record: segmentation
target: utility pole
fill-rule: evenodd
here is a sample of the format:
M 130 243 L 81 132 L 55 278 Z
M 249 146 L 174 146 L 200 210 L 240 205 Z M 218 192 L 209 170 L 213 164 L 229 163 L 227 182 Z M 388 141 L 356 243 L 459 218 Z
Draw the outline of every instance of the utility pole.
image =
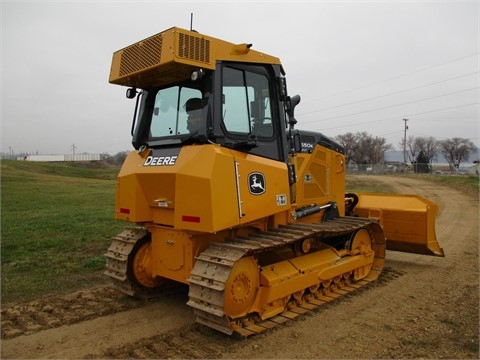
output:
M 404 123 L 405 121 L 404 128 L 404 139 L 403 143 L 404 161 L 404 172 L 406 172 L 406 166 L 407 162 L 406 157 L 406 133 L 408 129 L 407 123 L 408 119 L 403 119 Z
M 75 156 L 75 152 L 76 148 L 77 148 L 75 144 L 72 144 L 71 147 L 73 154 L 73 156 Z

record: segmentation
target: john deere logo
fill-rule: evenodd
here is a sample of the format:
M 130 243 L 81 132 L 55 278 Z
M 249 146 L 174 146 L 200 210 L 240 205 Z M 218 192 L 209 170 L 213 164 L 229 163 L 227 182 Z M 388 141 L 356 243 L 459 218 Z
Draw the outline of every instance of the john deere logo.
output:
M 258 172 L 254 172 L 249 174 L 248 177 L 249 190 L 252 195 L 260 195 L 264 193 L 266 189 L 266 187 L 265 178 L 263 174 Z

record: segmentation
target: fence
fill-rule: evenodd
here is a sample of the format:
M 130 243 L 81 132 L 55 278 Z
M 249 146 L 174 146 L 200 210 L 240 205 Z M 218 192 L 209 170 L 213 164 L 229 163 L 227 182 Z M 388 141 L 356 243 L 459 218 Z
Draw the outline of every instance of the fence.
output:
M 478 164 L 461 164 L 459 167 L 452 170 L 448 164 L 424 164 L 418 163 L 405 165 L 401 163 L 396 164 L 348 164 L 346 168 L 346 172 L 351 175 L 356 174 L 375 174 L 380 175 L 389 174 L 412 173 L 423 173 L 446 174 L 468 174 L 479 175 L 480 169 Z

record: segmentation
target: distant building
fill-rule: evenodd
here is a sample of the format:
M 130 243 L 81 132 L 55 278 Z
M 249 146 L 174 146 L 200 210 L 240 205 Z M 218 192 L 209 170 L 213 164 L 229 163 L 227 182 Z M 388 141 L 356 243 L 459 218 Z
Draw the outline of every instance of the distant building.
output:
M 27 155 L 23 157 L 17 157 L 17 160 L 20 160 L 36 162 L 81 162 L 98 161 L 102 160 L 100 154 L 74 154 L 76 155 L 69 154 L 64 155 Z
M 480 158 L 479 158 L 473 162 L 475 164 L 472 166 L 468 167 L 466 172 L 469 174 L 471 174 L 480 175 Z

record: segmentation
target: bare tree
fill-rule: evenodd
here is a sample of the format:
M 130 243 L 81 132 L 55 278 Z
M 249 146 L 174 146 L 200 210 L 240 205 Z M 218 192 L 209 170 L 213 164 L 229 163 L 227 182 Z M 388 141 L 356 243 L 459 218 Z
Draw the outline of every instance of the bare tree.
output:
M 470 155 L 471 154 L 476 151 L 476 146 L 471 141 L 467 139 L 457 138 L 453 138 L 444 140 L 438 142 L 439 147 L 442 154 L 446 159 L 449 164 L 452 173 L 456 167 L 457 169 L 462 161 L 467 161 Z
M 352 159 L 353 157 L 355 146 L 356 146 L 355 141 L 355 136 L 353 133 L 349 132 L 348 133 L 341 135 L 337 135 L 336 140 L 344 147 L 345 151 L 345 157 L 346 165 L 348 165 Z
M 418 151 L 423 153 L 426 159 L 428 159 L 428 162 L 430 165 L 437 154 L 439 150 L 438 143 L 433 137 L 429 137 L 423 138 L 424 137 L 420 137 L 416 139 Z
M 122 165 L 125 160 L 127 156 L 129 153 L 129 151 L 123 151 L 116 153 L 113 157 L 113 164 L 118 165 Z
M 358 132 L 354 134 L 348 133 L 335 137 L 345 148 L 347 160 L 347 164 L 351 162 L 358 164 L 378 164 L 384 162 L 386 151 L 392 148 L 391 144 L 387 144 L 385 138 L 373 137 L 366 132 Z
M 379 164 L 384 162 L 385 156 L 386 151 L 392 149 L 392 145 L 387 143 L 385 138 L 377 137 L 373 138 L 369 138 L 368 145 L 367 151 L 369 155 L 370 162 L 375 165 Z
M 416 145 L 416 139 L 415 137 L 411 135 L 406 140 L 406 154 L 410 162 L 413 163 L 418 155 L 419 151 L 419 150 Z M 404 144 L 402 140 L 399 144 L 401 149 L 403 149 Z
M 419 161 L 417 159 L 420 153 L 423 152 L 422 159 L 428 159 L 428 162 L 430 165 L 433 159 L 438 153 L 438 144 L 436 140 L 432 137 L 419 137 L 409 136 L 406 141 L 407 153 L 408 158 L 411 163 Z M 403 141 L 401 144 L 403 145 Z
M 355 145 L 353 151 L 352 161 L 358 164 L 365 164 L 369 163 L 368 147 L 371 146 L 371 137 L 368 133 L 364 132 L 357 132 L 355 135 Z

